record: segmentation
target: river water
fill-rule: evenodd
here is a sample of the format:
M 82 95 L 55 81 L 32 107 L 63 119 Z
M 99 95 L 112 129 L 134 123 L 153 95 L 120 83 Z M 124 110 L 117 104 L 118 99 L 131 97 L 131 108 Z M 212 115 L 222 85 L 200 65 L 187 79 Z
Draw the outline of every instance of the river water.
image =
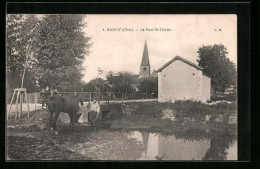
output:
M 139 160 L 201 160 L 237 160 L 237 141 L 236 137 L 228 134 L 212 134 L 206 136 L 201 132 L 192 131 L 190 132 L 181 132 L 174 134 L 169 135 L 165 135 L 158 133 L 152 133 L 145 131 L 129 131 L 125 133 L 129 139 L 131 138 L 135 140 L 144 144 L 146 148 L 140 156 Z

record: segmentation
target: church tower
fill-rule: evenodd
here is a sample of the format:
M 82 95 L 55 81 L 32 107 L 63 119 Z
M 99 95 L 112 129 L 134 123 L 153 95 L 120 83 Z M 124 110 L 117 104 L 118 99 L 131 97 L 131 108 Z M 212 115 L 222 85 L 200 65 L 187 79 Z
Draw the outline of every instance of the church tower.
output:
M 140 67 L 140 71 L 139 75 L 143 77 L 150 77 L 150 67 L 149 58 L 147 46 L 146 40 L 145 42 L 143 53 L 142 60 Z

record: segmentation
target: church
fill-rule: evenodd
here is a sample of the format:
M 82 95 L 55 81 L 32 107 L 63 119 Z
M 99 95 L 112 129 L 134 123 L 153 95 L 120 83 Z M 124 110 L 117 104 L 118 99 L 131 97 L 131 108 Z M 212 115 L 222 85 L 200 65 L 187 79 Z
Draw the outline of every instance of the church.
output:
M 143 53 L 140 66 L 140 71 L 138 75 L 133 75 L 133 82 L 132 87 L 137 91 L 139 91 L 139 88 L 138 88 L 140 84 L 143 80 L 147 80 L 157 83 L 158 76 L 154 69 L 152 73 L 151 72 L 151 67 L 149 59 L 149 55 L 148 51 L 147 42 L 145 41 L 143 52 Z
M 151 75 L 150 71 L 151 73 L 151 68 L 149 60 L 149 57 L 147 45 L 146 40 L 145 43 L 143 53 L 142 59 L 140 67 L 140 72 L 139 74 L 140 78 L 145 78 L 154 77 L 154 78 L 158 77 L 156 71 L 155 73 L 155 69 L 152 73 Z

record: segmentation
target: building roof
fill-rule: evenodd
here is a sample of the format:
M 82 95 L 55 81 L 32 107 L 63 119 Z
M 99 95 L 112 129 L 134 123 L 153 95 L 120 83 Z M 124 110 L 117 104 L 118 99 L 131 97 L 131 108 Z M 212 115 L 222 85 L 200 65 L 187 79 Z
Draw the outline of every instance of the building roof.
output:
M 139 82 L 140 75 L 132 75 L 133 84 L 138 84 Z
M 143 77 L 139 75 L 132 75 L 133 84 L 138 84 L 144 80 L 155 81 L 159 78 L 157 77 Z
M 157 70 L 156 69 L 156 73 L 160 72 L 169 65 L 173 62 L 177 60 L 183 61 L 185 63 L 189 65 L 194 67 L 199 70 L 203 70 L 204 69 L 195 64 L 179 56 L 177 56 L 175 57 L 165 64 L 160 68 Z
M 141 66 L 150 66 L 149 59 L 148 51 L 147 46 L 147 44 L 145 40 L 144 50 L 143 51 L 143 55 L 142 59 Z
M 156 71 L 154 69 L 151 75 L 151 77 L 158 77 L 158 75 Z

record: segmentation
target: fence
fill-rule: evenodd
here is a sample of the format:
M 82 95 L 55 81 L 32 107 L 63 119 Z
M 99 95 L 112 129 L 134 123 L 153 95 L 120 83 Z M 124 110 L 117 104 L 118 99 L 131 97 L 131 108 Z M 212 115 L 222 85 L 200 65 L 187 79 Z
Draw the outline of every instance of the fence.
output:
M 138 99 L 142 99 L 146 98 L 146 94 L 144 93 L 130 93 L 126 94 L 120 93 L 115 93 L 97 92 L 59 92 L 58 95 L 66 96 L 70 96 L 77 95 L 82 97 L 84 102 L 87 102 L 95 100 L 103 101 L 112 100 L 127 100 Z M 31 103 L 39 103 L 40 95 L 40 93 L 39 92 L 36 92 L 32 93 L 28 93 L 28 102 Z M 6 103 L 9 104 L 11 100 L 11 96 L 7 95 L 6 99 Z M 148 93 L 147 98 L 155 98 L 155 96 L 151 94 L 149 94 Z
M 95 100 L 93 99 L 100 101 L 117 100 L 126 100 L 139 99 L 143 99 L 147 97 L 146 96 L 145 94 L 135 93 L 130 93 L 126 94 L 122 93 L 115 93 L 97 92 L 61 92 L 57 94 L 60 95 L 65 96 L 69 96 L 76 95 L 81 96 L 84 102 L 89 102 Z M 147 98 L 154 98 L 154 95 L 150 94 L 151 95 L 146 95 L 148 96 Z

